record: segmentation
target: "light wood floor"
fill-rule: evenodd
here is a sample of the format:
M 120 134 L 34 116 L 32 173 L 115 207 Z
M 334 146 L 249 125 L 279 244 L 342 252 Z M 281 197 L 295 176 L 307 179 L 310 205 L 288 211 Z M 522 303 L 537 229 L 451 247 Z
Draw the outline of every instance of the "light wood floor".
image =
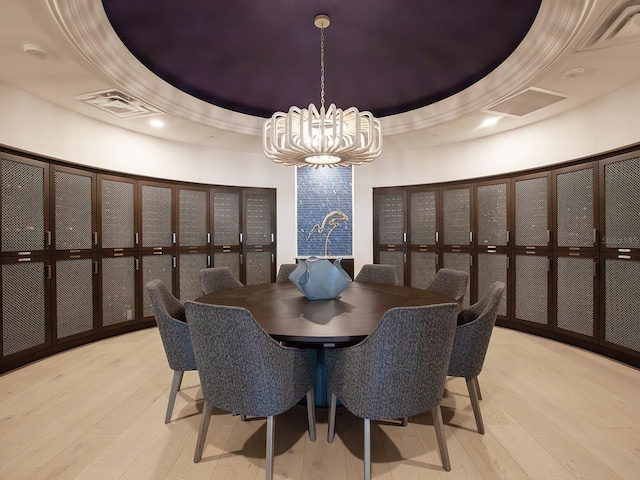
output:
M 265 420 L 257 419 L 244 422 L 222 411 L 214 411 L 202 460 L 197 466 L 192 460 L 203 401 L 196 372 L 186 372 L 171 424 L 163 424 L 172 372 L 168 369 L 157 330 L 149 329 L 74 349 L 0 376 L 0 480 L 199 479 L 264 479 Z M 486 435 L 477 434 L 463 379 L 448 379 L 442 406 L 452 471 L 443 471 L 430 414 L 415 417 L 408 427 L 372 422 L 373 478 L 391 480 L 424 479 L 588 479 L 607 480 L 640 478 L 640 371 L 589 352 L 514 331 L 496 327 L 480 382 L 484 399 L 480 401 L 487 429 Z M 339 408 L 335 443 L 326 443 L 326 409 L 318 409 L 318 439 L 314 444 L 307 439 L 304 407 L 297 407 L 276 418 L 275 479 L 362 479 L 362 421 Z

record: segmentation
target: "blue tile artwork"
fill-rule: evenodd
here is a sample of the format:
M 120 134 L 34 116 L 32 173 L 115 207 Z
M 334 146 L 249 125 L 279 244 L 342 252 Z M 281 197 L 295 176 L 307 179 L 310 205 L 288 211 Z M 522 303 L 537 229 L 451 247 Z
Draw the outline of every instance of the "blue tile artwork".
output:
M 353 166 L 332 168 L 297 168 L 297 244 L 298 256 L 320 256 L 343 257 L 352 255 L 352 208 Z

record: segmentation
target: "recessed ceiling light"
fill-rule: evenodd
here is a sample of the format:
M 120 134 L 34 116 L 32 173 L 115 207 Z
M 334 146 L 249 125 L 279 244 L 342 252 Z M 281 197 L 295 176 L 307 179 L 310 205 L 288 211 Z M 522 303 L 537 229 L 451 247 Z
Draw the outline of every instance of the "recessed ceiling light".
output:
M 149 123 L 150 125 L 155 128 L 161 128 L 165 125 L 164 124 L 161 120 L 155 119 L 153 119 L 149 121 Z
M 561 75 L 562 80 L 568 80 L 579 77 L 585 75 L 585 68 L 581 68 L 577 67 L 579 68 L 572 68 L 567 70 L 563 72 L 562 77 Z
M 484 120 L 480 125 L 481 129 L 482 128 L 494 125 L 499 121 L 501 117 L 496 117 L 491 117 Z

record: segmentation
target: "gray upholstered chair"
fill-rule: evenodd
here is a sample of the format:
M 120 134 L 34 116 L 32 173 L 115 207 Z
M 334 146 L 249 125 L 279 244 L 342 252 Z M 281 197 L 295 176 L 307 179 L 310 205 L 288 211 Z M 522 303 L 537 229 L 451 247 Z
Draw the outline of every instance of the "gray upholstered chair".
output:
M 207 268 L 200 270 L 200 283 L 203 294 L 207 294 L 215 291 L 244 286 L 239 280 L 238 281 L 228 267 L 214 267 L 212 268 Z
M 154 312 L 157 324 L 168 362 L 169 366 L 174 372 L 165 419 L 165 423 L 170 423 L 177 393 L 180 388 L 184 372 L 198 369 L 193 351 L 188 327 L 185 321 L 185 313 L 184 306 L 167 288 L 161 280 L 156 279 L 148 282 L 146 287 Z
M 289 279 L 290 273 L 294 271 L 298 265 L 296 264 L 282 264 L 279 269 L 276 279 L 276 283 L 280 284 L 287 283 L 291 283 Z
M 505 289 L 505 284 L 501 282 L 495 282 L 480 300 L 461 312 L 458 317 L 458 322 L 448 372 L 449 376 L 461 377 L 465 378 L 477 426 L 479 432 L 484 435 L 485 431 L 479 404 L 480 394 L 478 378 L 483 366 L 501 299 Z
M 266 460 L 266 479 L 271 480 L 273 472 L 274 440 L 274 416 L 287 411 L 306 395 L 307 412 L 310 438 L 315 442 L 315 409 L 313 389 L 316 375 L 316 349 L 299 349 L 282 346 L 265 332 L 248 310 L 240 307 L 208 305 L 196 302 L 186 302 L 186 313 L 205 401 L 194 458 L 196 464 L 201 459 L 211 415 L 214 407 L 243 415 L 267 417 Z
M 430 306 L 392 308 L 385 313 L 376 329 L 364 340 L 355 346 L 325 351 L 328 384 L 331 392 L 329 420 L 328 442 L 332 442 L 334 437 L 336 401 L 338 397 L 346 409 L 364 420 L 364 479 L 369 480 L 371 471 L 370 442 L 370 420 L 377 420 L 407 417 L 431 410 L 444 469 L 450 471 L 450 466 L 440 407 L 456 326 L 457 304 L 450 303 Z
M 469 277 L 469 273 L 463 271 L 444 268 L 441 268 L 429 284 L 425 288 L 428 290 L 443 294 L 444 295 L 455 298 L 458 304 L 458 310 L 461 311 L 463 307 L 464 298 L 466 293 Z
M 359 273 L 354 279 L 355 282 L 371 283 L 394 285 L 400 285 L 394 265 L 384 264 L 364 264 Z

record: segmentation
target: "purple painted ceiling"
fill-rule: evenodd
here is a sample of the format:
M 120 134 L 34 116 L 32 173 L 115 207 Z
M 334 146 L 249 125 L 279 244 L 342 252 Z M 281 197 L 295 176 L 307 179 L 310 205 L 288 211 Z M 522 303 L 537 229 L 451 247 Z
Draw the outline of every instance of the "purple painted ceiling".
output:
M 287 111 L 291 105 L 305 107 L 312 103 L 320 105 L 320 30 L 313 25 L 314 16 L 321 13 L 329 15 L 332 23 L 325 31 L 325 102 L 345 109 L 352 106 L 371 111 L 379 117 L 400 113 L 433 103 L 459 92 L 489 74 L 513 52 L 530 29 L 540 6 L 540 0 L 314 0 L 243 0 L 223 1 L 201 0 L 102 0 L 105 10 L 114 29 L 128 49 L 152 72 L 179 89 L 205 101 L 227 109 L 267 118 L 275 111 Z

